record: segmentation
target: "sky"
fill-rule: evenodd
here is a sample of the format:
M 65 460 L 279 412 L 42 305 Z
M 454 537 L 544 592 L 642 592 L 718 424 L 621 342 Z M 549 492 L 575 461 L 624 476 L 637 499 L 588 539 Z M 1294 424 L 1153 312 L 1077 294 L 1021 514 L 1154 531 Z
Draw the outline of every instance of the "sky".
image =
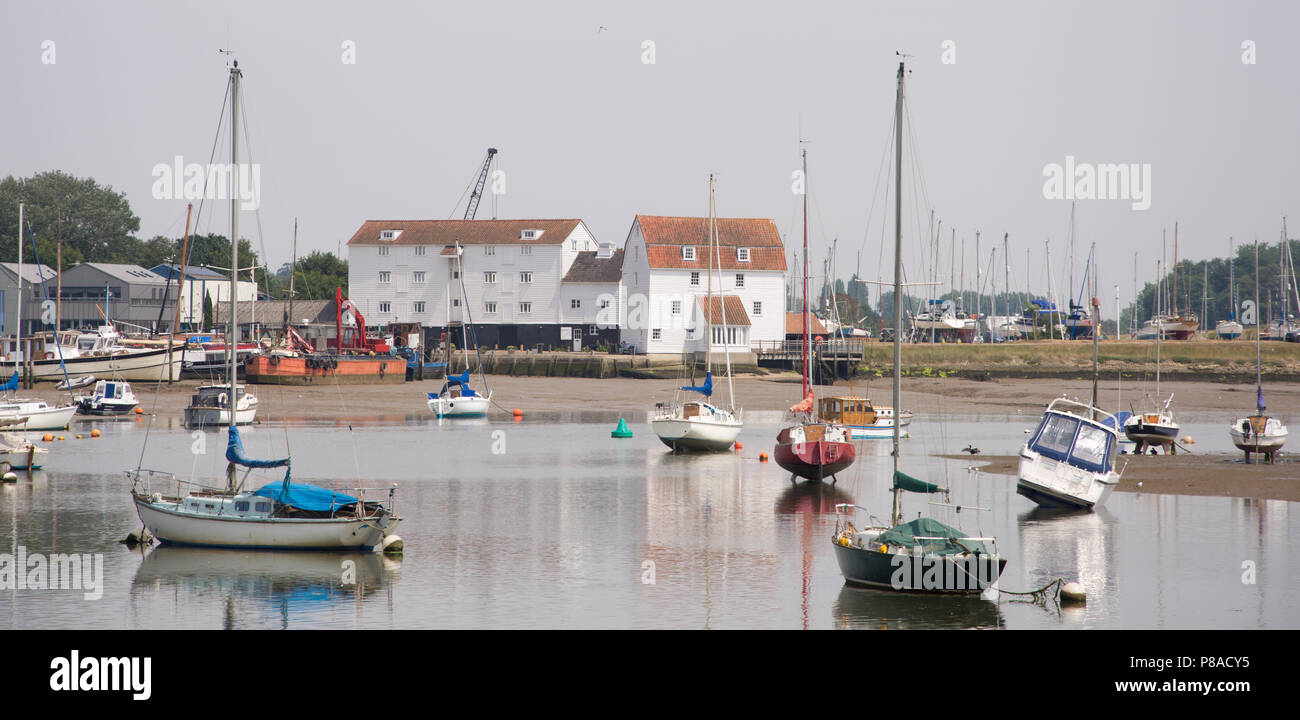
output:
M 1090 244 L 1096 243 L 1101 285 L 1131 297 L 1133 282 L 1153 280 L 1164 231 L 1170 256 L 1177 221 L 1180 260 L 1227 256 L 1230 242 L 1278 242 L 1283 216 L 1300 211 L 1300 42 L 1300 4 L 1288 2 L 565 2 L 3 2 L 0 49 L 7 84 L 0 120 L 0 176 L 61 170 L 123 191 L 141 222 L 140 237 L 183 234 L 186 200 L 157 196 L 155 166 L 210 161 L 232 56 L 240 61 L 251 162 L 260 167 L 260 207 L 241 215 L 240 229 L 272 268 L 290 260 L 294 218 L 299 219 L 299 253 L 340 250 L 364 220 L 461 217 L 465 192 L 489 147 L 498 147 L 505 192 L 483 197 L 478 218 L 583 218 L 598 240 L 622 245 L 636 214 L 707 215 L 709 173 L 716 174 L 719 216 L 773 218 L 793 251 L 802 242 L 801 197 L 791 191 L 802 148 L 808 152 L 809 249 L 817 272 L 835 240 L 838 276 L 892 277 L 892 200 L 885 201 L 899 53 L 907 53 L 903 259 L 910 280 L 925 277 L 931 209 L 943 228 L 938 275 L 944 278 L 995 264 L 1001 289 L 1004 257 L 990 254 L 1006 233 L 1012 289 L 1047 290 L 1046 241 L 1050 240 L 1053 283 L 1066 284 L 1071 204 L 1059 187 L 1075 189 L 1076 285 Z M 1063 166 L 1136 165 L 1145 197 L 1091 199 L 1070 180 L 1048 189 L 1052 164 Z M 207 203 L 198 231 L 228 233 L 229 203 Z M 224 132 L 216 162 L 230 162 Z

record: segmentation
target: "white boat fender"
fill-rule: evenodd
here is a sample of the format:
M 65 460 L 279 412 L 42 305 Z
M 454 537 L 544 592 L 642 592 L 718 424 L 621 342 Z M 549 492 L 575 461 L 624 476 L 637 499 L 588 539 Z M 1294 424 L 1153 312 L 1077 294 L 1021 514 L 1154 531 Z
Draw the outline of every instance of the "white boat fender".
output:
M 1064 602 L 1071 603 L 1086 603 L 1086 593 L 1084 588 L 1079 582 L 1071 582 L 1063 585 L 1060 591 L 1061 597 Z
M 403 554 L 404 546 L 403 540 L 397 535 L 393 534 L 385 536 L 382 542 L 382 551 L 384 554 L 397 555 Z
M 0 478 L 4 482 L 10 483 L 18 481 L 18 475 L 12 471 L 6 471 Z

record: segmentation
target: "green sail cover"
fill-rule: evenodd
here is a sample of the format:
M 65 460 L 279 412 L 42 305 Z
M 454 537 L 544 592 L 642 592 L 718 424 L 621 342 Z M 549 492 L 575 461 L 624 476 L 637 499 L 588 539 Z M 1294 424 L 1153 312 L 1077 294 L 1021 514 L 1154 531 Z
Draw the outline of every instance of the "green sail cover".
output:
M 903 473 L 899 471 L 895 470 L 893 475 L 894 479 L 894 488 L 906 491 L 918 493 L 933 493 L 942 492 L 944 489 L 935 484 L 920 480 Z
M 949 540 L 930 540 L 918 541 L 915 537 L 964 538 L 963 533 L 934 519 L 923 517 L 895 526 L 878 536 L 876 542 L 882 544 L 910 549 L 920 546 L 921 552 L 942 555 L 951 555 L 969 551 L 977 553 L 990 553 L 980 541 L 963 541 L 959 544 Z

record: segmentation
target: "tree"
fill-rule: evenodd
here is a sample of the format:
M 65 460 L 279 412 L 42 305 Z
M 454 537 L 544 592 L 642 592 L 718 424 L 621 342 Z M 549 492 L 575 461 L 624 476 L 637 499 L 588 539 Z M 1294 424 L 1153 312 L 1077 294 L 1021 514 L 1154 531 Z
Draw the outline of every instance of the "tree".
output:
M 73 258 L 79 261 L 119 262 L 121 257 L 130 255 L 140 242 L 131 235 L 140 227 L 139 218 L 132 212 L 124 194 L 114 191 L 108 186 L 101 186 L 90 178 L 81 179 L 59 171 L 50 171 L 21 179 L 9 176 L 0 181 L 0 255 L 11 262 L 17 259 L 17 218 L 19 201 L 24 203 L 24 237 L 29 232 L 35 235 L 43 261 L 52 264 L 57 243 L 63 242 L 65 265 Z

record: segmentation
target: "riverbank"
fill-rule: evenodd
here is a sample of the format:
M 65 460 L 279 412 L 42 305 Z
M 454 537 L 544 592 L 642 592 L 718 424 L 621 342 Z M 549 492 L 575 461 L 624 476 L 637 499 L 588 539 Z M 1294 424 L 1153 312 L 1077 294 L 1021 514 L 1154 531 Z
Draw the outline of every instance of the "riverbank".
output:
M 1274 464 L 1245 464 L 1241 454 L 1170 455 L 1120 456 L 1119 467 L 1124 471 L 1116 491 L 1121 492 L 1268 499 L 1300 502 L 1300 463 L 1283 459 Z M 1019 456 L 991 456 L 941 455 L 946 458 L 966 460 L 988 473 L 1016 476 Z

